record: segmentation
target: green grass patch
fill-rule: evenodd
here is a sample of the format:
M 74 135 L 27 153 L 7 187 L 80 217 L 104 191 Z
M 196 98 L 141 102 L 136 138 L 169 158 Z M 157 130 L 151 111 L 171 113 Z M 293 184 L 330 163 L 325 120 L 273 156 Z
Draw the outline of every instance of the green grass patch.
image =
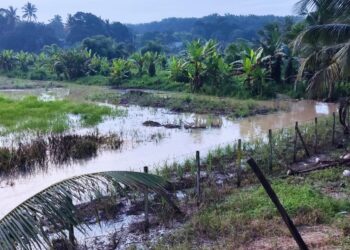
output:
M 119 112 L 110 108 L 86 103 L 76 103 L 64 100 L 60 101 L 51 101 L 47 102 L 39 100 L 37 97 L 30 96 L 20 100 L 15 100 L 8 98 L 0 97 L 0 124 L 4 129 L 3 134 L 14 132 L 30 131 L 47 132 L 62 132 L 66 130 L 70 127 L 68 115 L 71 114 L 80 116 L 80 126 L 87 127 L 96 125 L 102 121 L 104 116 L 116 116 Z
M 75 81 L 77 84 L 86 85 L 97 85 L 102 86 L 109 85 L 109 78 L 105 76 L 99 75 L 96 75 L 92 76 L 88 76 L 80 78 Z
M 324 195 L 317 191 L 311 186 L 307 184 L 296 185 L 283 181 L 275 181 L 272 186 L 286 210 L 292 216 L 296 216 L 300 213 L 306 213 L 316 209 L 321 212 L 322 219 L 326 221 L 333 217 L 338 213 L 342 211 L 350 211 L 350 201 L 337 200 Z M 227 203 L 222 206 L 222 210 L 230 211 L 234 211 L 243 216 L 246 216 L 251 219 L 265 217 L 271 217 L 277 215 L 277 210 L 270 200 L 265 191 L 261 186 L 255 190 L 250 192 L 246 191 L 241 194 L 235 195 L 229 198 Z
M 208 207 L 192 218 L 188 226 L 187 230 L 191 230 L 186 234 L 191 234 L 197 232 L 210 238 L 214 238 L 218 235 L 233 235 L 240 230 L 246 234 L 254 233 L 255 227 L 266 227 L 265 223 L 269 223 L 272 221 L 281 220 L 275 207 L 267 195 L 262 187 L 255 187 L 242 191 L 236 191 L 228 197 L 226 201 L 222 203 L 213 205 Z M 317 191 L 311 186 L 307 184 L 297 185 L 292 185 L 285 181 L 275 181 L 272 185 L 280 200 L 287 211 L 297 225 L 312 225 L 322 223 L 330 223 L 337 218 L 337 213 L 344 211 L 350 211 L 350 202 L 345 200 L 337 200 L 324 195 Z M 279 227 L 283 228 L 284 224 L 279 224 L 274 230 Z M 257 224 L 252 226 L 253 220 Z
M 187 83 L 182 83 L 171 80 L 170 77 L 169 72 L 165 71 L 160 71 L 156 76 L 152 77 L 146 74 L 141 77 L 133 77 L 130 79 L 121 84 L 120 87 L 125 88 L 132 88 L 149 89 L 160 90 L 169 91 L 190 92 L 190 85 Z

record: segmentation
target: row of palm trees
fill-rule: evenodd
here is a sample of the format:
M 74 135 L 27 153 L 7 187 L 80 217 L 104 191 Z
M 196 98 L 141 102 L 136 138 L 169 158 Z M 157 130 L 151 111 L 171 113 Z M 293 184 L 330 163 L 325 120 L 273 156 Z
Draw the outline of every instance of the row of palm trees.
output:
M 37 20 L 37 16 L 36 14 L 38 10 L 36 6 L 33 4 L 29 2 L 27 2 L 22 8 L 23 13 L 22 18 L 30 22 Z M 7 9 L 3 8 L 0 9 L 0 15 L 4 16 L 7 20 L 8 20 L 9 24 L 15 24 L 20 18 L 17 13 L 17 8 L 12 7 L 14 6 L 9 6 Z

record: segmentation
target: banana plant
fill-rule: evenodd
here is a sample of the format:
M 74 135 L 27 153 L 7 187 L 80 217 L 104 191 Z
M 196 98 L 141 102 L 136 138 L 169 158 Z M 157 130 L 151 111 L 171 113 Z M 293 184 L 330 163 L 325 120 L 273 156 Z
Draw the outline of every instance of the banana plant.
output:
M 186 67 L 186 63 L 183 59 L 172 56 L 169 61 L 170 77 L 172 80 L 180 82 L 188 82 L 188 73 Z
M 26 72 L 28 71 L 28 67 L 34 63 L 34 59 L 33 55 L 27 52 L 20 51 L 22 52 L 17 53 L 16 57 L 20 68 L 22 71 Z
M 114 61 L 113 59 L 111 70 L 111 82 L 118 85 L 122 83 L 122 81 L 131 77 L 131 71 L 133 64 L 129 61 L 122 59 L 115 59 Z
M 130 57 L 131 61 L 135 64 L 138 70 L 138 76 L 142 76 L 143 72 L 144 65 L 146 60 L 145 56 L 140 53 L 136 52 L 138 53 L 135 53 Z
M 262 67 L 261 63 L 263 52 L 263 48 L 258 48 L 257 50 L 249 49 L 243 52 L 242 53 L 242 59 L 231 64 L 236 68 L 236 71 L 242 72 L 244 76 L 244 80 L 246 87 L 251 93 L 253 95 L 262 95 L 262 88 L 265 82 L 266 76 L 267 75 L 266 70 Z
M 51 236 L 53 227 L 55 236 L 67 237 L 66 229 L 74 226 L 83 233 L 86 232 L 86 225 L 80 222 L 76 215 L 77 211 L 73 203 L 85 201 L 87 197 L 93 198 L 102 192 L 117 192 L 127 187 L 143 191 L 147 189 L 161 195 L 177 212 L 181 212 L 176 205 L 171 201 L 165 188 L 166 182 L 163 178 L 155 175 L 135 172 L 118 171 L 112 172 L 104 172 L 84 175 L 65 180 L 49 187 L 25 201 L 3 217 L 0 221 L 0 249 L 6 250 L 21 249 L 47 249 L 52 247 Z
M 4 70 L 5 71 L 10 71 L 14 69 L 15 68 L 17 59 L 16 60 L 15 54 L 13 50 L 3 50 L 0 54 L 0 69 Z
M 148 51 L 144 56 L 148 67 L 148 73 L 150 77 L 152 77 L 156 76 L 156 64 L 158 63 L 159 59 L 159 54 L 156 52 L 152 52 Z
M 217 44 L 214 40 L 210 40 L 202 46 L 200 40 L 197 40 L 187 44 L 187 58 L 188 70 L 189 76 L 192 81 L 192 91 L 196 92 L 200 90 L 203 85 L 203 78 L 206 72 L 206 66 L 205 61 L 215 53 L 217 49 Z

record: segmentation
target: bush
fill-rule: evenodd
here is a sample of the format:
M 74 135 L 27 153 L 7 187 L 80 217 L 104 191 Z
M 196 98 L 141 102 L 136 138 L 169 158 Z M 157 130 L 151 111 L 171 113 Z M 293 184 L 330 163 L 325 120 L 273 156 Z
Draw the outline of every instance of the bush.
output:
M 42 69 L 36 69 L 34 70 L 30 73 L 29 79 L 30 78 L 32 80 L 48 80 L 48 75 L 46 71 Z

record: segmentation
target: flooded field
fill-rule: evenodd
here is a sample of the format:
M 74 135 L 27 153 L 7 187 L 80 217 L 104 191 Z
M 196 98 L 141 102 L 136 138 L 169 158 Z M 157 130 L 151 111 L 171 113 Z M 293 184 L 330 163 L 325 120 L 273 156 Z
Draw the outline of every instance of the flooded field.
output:
M 269 129 L 292 127 L 297 120 L 301 123 L 312 120 L 316 117 L 329 115 L 336 110 L 336 105 L 309 101 L 289 102 L 290 111 L 257 116 L 241 119 L 231 120 L 225 117 L 208 115 L 202 115 L 183 113 L 173 113 L 165 109 L 153 108 L 143 108 L 136 106 L 118 107 L 126 112 L 122 117 L 108 118 L 93 128 L 84 128 L 74 127 L 68 133 L 87 134 L 97 131 L 103 135 L 112 133 L 120 135 L 124 141 L 122 147 L 117 150 L 102 149 L 93 157 L 87 160 L 76 161 L 57 167 L 52 163 L 43 171 L 38 171 L 30 175 L 17 178 L 0 180 L 0 217 L 4 216 L 9 211 L 26 199 L 52 184 L 70 177 L 83 174 L 103 171 L 118 170 L 128 170 L 141 171 L 146 165 L 153 169 L 166 162 L 179 161 L 194 156 L 196 150 L 200 150 L 202 154 L 221 145 L 226 145 L 238 139 L 249 139 L 266 134 Z M 59 92 L 49 92 L 44 89 L 31 94 L 38 95 L 45 100 L 50 100 L 54 98 L 62 98 L 70 93 L 65 89 L 59 89 Z M 153 121 L 155 126 L 144 126 L 147 121 Z M 13 91 L 12 95 L 20 96 L 19 92 Z

